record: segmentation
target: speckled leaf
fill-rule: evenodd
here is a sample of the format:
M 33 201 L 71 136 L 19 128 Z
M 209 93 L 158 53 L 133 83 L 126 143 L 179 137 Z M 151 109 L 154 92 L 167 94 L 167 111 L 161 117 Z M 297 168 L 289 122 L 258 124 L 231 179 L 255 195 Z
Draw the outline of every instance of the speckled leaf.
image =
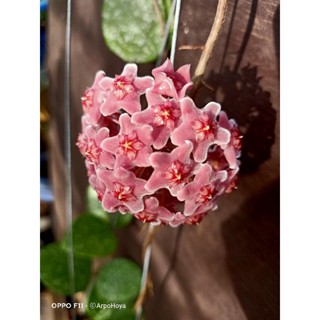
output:
M 68 255 L 67 251 L 63 249 L 59 243 L 52 243 L 41 249 L 40 258 L 40 277 L 43 284 L 49 289 L 58 294 L 69 295 L 72 293 L 70 282 L 71 284 L 71 278 L 69 274 Z M 90 259 L 74 256 L 75 291 L 77 292 L 85 289 L 89 280 L 91 272 L 91 261 Z
M 162 7 L 160 8 L 164 8 L 164 14 L 166 18 L 164 19 L 167 20 L 167 18 L 168 18 L 171 7 L 171 5 L 172 1 L 170 0 L 161 0 L 160 3 L 161 1 L 161 5 Z
M 116 1 L 104 0 L 102 15 L 102 27 L 104 38 L 106 43 L 113 52 L 126 62 L 145 63 L 154 61 L 158 56 L 163 34 L 163 25 L 161 25 L 159 17 L 156 12 L 153 0 L 128 0 Z M 163 21 L 166 21 L 164 2 L 159 0 L 158 2 L 162 12 Z

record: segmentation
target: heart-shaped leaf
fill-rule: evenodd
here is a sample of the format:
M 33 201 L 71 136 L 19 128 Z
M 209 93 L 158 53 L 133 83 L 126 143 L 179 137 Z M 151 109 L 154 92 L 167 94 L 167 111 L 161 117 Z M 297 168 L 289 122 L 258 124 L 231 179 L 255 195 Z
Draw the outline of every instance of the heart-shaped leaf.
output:
M 164 0 L 130 0 L 114 1 L 104 0 L 102 16 L 102 25 L 103 35 L 106 43 L 111 50 L 122 59 L 128 62 L 145 63 L 154 61 L 158 55 L 164 33 L 164 27 L 166 19 L 166 8 Z M 155 3 L 158 3 L 159 10 L 156 9 Z

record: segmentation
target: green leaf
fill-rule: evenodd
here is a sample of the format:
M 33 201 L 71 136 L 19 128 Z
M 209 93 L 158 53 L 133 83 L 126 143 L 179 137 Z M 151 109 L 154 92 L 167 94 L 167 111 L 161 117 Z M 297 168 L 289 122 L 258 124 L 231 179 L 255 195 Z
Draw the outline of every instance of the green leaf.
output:
M 86 304 L 86 309 L 87 315 L 90 319 L 95 320 L 135 320 L 134 303 L 123 303 L 119 304 L 116 302 L 113 303 L 120 305 L 122 307 L 115 307 L 111 305 L 113 304 L 102 299 L 97 296 L 95 288 L 94 287 L 92 291 L 91 291 Z
M 157 58 L 163 37 L 160 20 L 155 10 L 153 0 L 128 0 L 116 1 L 104 0 L 102 15 L 102 29 L 104 38 L 106 43 L 111 50 L 122 59 L 128 62 L 143 63 L 152 62 Z M 163 1 L 159 2 L 164 23 L 166 22 L 165 11 Z
M 68 255 L 67 251 L 63 249 L 59 243 L 52 243 L 42 248 L 40 254 L 40 277 L 43 284 L 49 289 L 58 294 L 67 295 L 72 294 L 71 285 L 71 278 L 69 274 Z M 91 272 L 91 261 L 90 259 L 74 256 L 74 269 L 75 291 L 77 292 L 85 289 L 89 280 Z
M 134 300 L 137 296 L 139 292 L 140 285 L 141 271 L 138 265 L 132 261 L 122 258 L 112 260 L 100 269 L 99 273 L 98 273 L 94 287 L 96 291 L 97 297 L 106 303 L 109 302 L 122 303 L 126 303 Z
M 135 314 L 133 306 L 135 305 L 131 304 L 126 304 L 126 308 L 118 309 L 112 309 L 112 313 L 110 319 L 111 320 L 135 320 Z
M 106 256 L 111 254 L 115 251 L 117 244 L 117 239 L 109 223 L 105 220 L 91 214 L 81 214 L 73 223 L 73 250 L 75 254 L 88 257 L 101 257 Z M 64 240 L 63 244 L 66 249 L 68 246 L 67 238 L 69 234 L 68 233 Z
M 171 7 L 172 2 L 170 1 L 172 0 L 163 0 L 159 1 L 161 2 L 163 10 L 164 10 L 164 16 L 166 17 L 165 20 L 167 20 L 167 18 L 168 18 Z

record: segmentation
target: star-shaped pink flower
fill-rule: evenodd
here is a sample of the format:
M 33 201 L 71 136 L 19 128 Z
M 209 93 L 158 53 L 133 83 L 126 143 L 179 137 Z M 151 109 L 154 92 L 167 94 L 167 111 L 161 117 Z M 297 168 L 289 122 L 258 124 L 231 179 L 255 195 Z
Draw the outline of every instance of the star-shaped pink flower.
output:
M 118 211 L 119 207 L 127 207 L 131 213 L 136 213 L 142 211 L 144 208 L 143 196 L 144 196 L 150 193 L 144 188 L 146 180 L 141 179 L 136 177 L 133 172 L 132 172 L 120 167 L 114 170 L 107 170 L 101 169 L 97 170 L 97 175 L 99 179 L 103 182 L 106 188 L 102 201 L 102 205 L 104 209 L 108 212 L 114 212 Z
M 171 133 L 178 125 L 180 122 L 181 110 L 180 112 L 179 102 L 173 99 L 165 98 L 158 94 L 153 93 L 149 88 L 146 93 L 148 104 L 148 108 L 140 112 L 134 113 L 132 117 L 132 122 L 140 125 L 145 124 L 149 124 L 153 126 L 152 136 L 154 140 L 153 144 L 154 148 L 158 150 L 163 148 L 167 143 Z
M 79 133 L 77 145 L 81 153 L 86 159 L 89 163 L 94 164 L 96 168 L 100 167 L 105 167 L 109 169 L 113 169 L 115 162 L 115 157 L 110 153 L 104 150 L 102 150 L 101 145 L 102 141 L 108 137 L 109 137 L 109 130 L 105 127 L 101 128 L 97 131 L 90 125 L 85 128 L 84 132 L 80 134 Z
M 144 210 L 135 214 L 135 217 L 141 221 L 145 223 L 149 223 L 150 222 L 155 225 L 159 225 L 161 223 L 166 224 L 174 218 L 174 214 L 164 207 L 159 205 L 159 203 L 158 199 L 154 197 L 150 197 L 144 201 L 145 205 L 145 206 Z
M 105 73 L 102 71 L 98 71 L 96 74 L 94 82 L 92 86 L 86 89 L 82 97 L 81 96 L 81 101 L 84 113 L 84 114 L 88 116 L 87 122 L 90 124 L 95 125 L 99 120 L 101 116 L 100 107 L 101 104 L 103 100 L 105 93 L 101 87 L 99 85 L 100 81 L 105 77 Z
M 196 211 L 201 212 L 207 211 L 211 209 L 214 205 L 216 199 L 217 191 L 215 187 L 217 183 L 222 182 L 226 180 L 228 176 L 226 170 L 215 172 L 209 164 L 202 164 L 199 169 L 195 172 L 195 176 L 193 181 L 186 185 L 183 189 L 178 192 L 177 197 L 179 201 L 185 201 L 184 215 L 187 216 L 193 215 Z
M 198 109 L 191 98 L 187 97 L 181 100 L 182 123 L 173 131 L 171 137 L 172 144 L 179 145 L 183 144 L 185 140 L 191 140 L 194 146 L 193 154 L 195 161 L 202 162 L 206 159 L 209 147 L 214 144 L 223 145 L 229 143 L 230 139 L 230 132 L 227 130 L 219 126 L 218 122 L 216 121 L 216 117 L 220 110 L 220 104 L 213 102 L 208 103 L 203 109 Z
M 189 158 L 193 148 L 192 142 L 186 140 L 184 144 L 174 149 L 171 153 L 161 152 L 155 152 L 150 155 L 150 162 L 154 170 L 146 185 L 146 189 L 152 193 L 162 188 L 166 188 L 170 191 L 171 195 L 176 196 L 179 190 L 181 190 L 188 181 L 192 174 L 195 167 L 195 162 Z
M 149 157 L 152 152 L 151 145 L 153 141 L 152 134 L 152 127 L 146 124 L 139 126 L 135 124 L 131 123 L 131 117 L 127 114 L 122 114 L 119 119 L 120 131 L 118 135 L 113 137 L 107 138 L 102 142 L 102 149 L 112 153 L 117 156 L 117 166 L 123 166 L 127 168 L 130 168 L 134 166 L 138 166 L 145 167 L 150 165 Z
M 230 168 L 235 169 L 238 165 L 237 158 L 239 158 L 241 154 L 242 142 L 242 137 L 235 121 L 232 119 L 229 120 L 227 115 L 225 112 L 221 111 L 219 114 L 219 125 L 224 128 L 228 130 L 231 134 L 231 137 L 229 143 L 221 146 L 222 149 L 224 149 L 224 155 L 226 159 L 230 165 Z
M 154 80 L 151 76 L 139 77 L 137 75 L 137 64 L 126 64 L 121 75 L 118 75 L 114 78 L 105 77 L 101 80 L 99 84 L 102 89 L 106 91 L 106 94 L 100 108 L 101 113 L 105 116 L 110 115 L 122 109 L 131 114 L 141 110 L 140 97 L 145 92 L 147 88 L 151 88 L 153 86 Z
M 153 91 L 160 94 L 164 96 L 172 97 L 177 99 L 185 96 L 187 90 L 192 87 L 190 72 L 190 65 L 185 65 L 181 67 L 175 72 L 172 63 L 169 59 L 165 59 L 167 60 L 160 66 L 154 69 L 153 69 L 152 73 L 155 79 L 155 84 L 153 88 Z

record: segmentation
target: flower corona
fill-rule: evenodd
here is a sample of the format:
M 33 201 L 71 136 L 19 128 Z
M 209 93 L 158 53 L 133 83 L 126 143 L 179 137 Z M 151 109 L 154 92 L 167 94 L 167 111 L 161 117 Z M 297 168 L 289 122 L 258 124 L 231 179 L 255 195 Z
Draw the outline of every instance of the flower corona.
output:
M 190 97 L 185 94 L 192 86 L 190 74 L 190 65 L 184 65 L 175 71 L 169 58 L 163 64 L 152 71 L 152 76 L 137 77 L 137 64 L 126 64 L 122 73 L 112 78 L 105 76 L 104 72 L 99 71 L 92 86 L 86 89 L 81 99 L 83 109 L 82 130 L 78 137 L 77 145 L 85 160 L 89 182 L 96 192 L 99 200 L 106 212 L 120 212 L 124 214 L 131 214 L 144 223 L 161 224 L 176 227 L 182 224 L 198 224 L 210 212 L 216 209 L 218 198 L 233 191 L 237 186 L 242 140 L 242 136 L 235 121 L 228 118 L 226 113 L 222 111 L 219 103 L 211 102 L 202 108 L 198 108 Z M 147 106 L 143 107 L 141 99 L 144 94 Z

